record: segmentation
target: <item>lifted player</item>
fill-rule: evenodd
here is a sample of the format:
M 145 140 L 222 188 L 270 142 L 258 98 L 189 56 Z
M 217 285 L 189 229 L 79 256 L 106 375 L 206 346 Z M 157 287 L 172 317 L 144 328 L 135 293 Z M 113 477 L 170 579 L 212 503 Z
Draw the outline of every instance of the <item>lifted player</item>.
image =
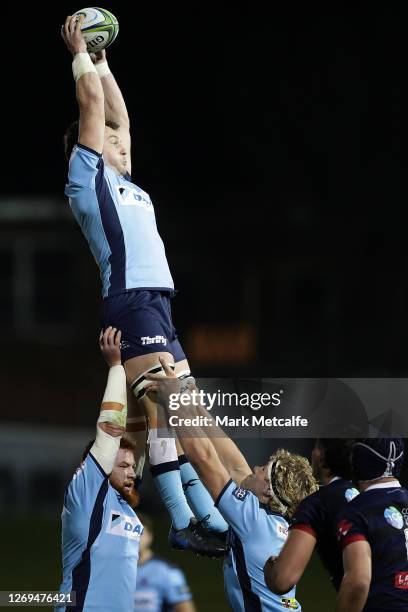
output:
M 157 429 L 165 429 L 165 419 L 152 401 L 145 395 L 146 373 L 162 370 L 158 358 L 162 356 L 175 365 L 175 371 L 180 378 L 190 375 L 188 362 L 178 340 L 172 321 L 170 302 L 174 288 L 162 241 L 157 230 L 153 205 L 148 194 L 131 181 L 130 124 L 123 96 L 107 64 L 105 51 L 90 59 L 81 30 L 82 17 L 68 16 L 62 31 L 64 41 L 73 55 L 73 67 L 80 118 L 70 126 L 65 136 L 66 155 L 69 160 L 69 173 L 66 191 L 73 213 L 85 236 L 100 270 L 103 298 L 102 328 L 106 329 L 110 325 L 122 330 L 122 356 L 128 384 L 133 393 L 128 395 L 130 434 L 139 438 L 139 454 L 143 454 L 146 437 L 145 414 L 149 422 L 149 458 L 153 477 L 172 519 L 171 544 L 178 548 L 188 548 L 214 556 L 225 551 L 218 541 L 203 540 L 208 534 L 197 525 L 183 492 L 175 443 L 172 436 L 157 438 Z M 213 507 L 205 526 L 217 532 L 223 532 L 227 526 Z M 138 462 L 137 477 L 141 477 L 143 459 Z
M 358 439 L 353 448 L 352 459 L 353 479 L 357 481 L 361 492 L 345 509 L 341 516 L 338 526 L 338 536 L 343 552 L 344 576 L 340 588 L 336 611 L 342 612 L 406 612 L 408 605 L 408 491 L 400 485 L 398 479 L 404 459 L 404 445 L 401 438 Z
M 343 439 L 317 439 L 312 454 L 312 463 L 314 476 L 322 485 L 318 491 L 307 497 L 300 503 L 291 520 L 289 536 L 278 558 L 271 558 L 264 567 L 266 583 L 273 593 L 286 593 L 292 585 L 298 583 L 309 561 L 315 546 L 335 588 L 339 589 L 343 575 L 343 567 L 341 553 L 337 539 L 337 516 L 358 493 L 349 479 L 351 468 L 350 461 L 351 441 Z

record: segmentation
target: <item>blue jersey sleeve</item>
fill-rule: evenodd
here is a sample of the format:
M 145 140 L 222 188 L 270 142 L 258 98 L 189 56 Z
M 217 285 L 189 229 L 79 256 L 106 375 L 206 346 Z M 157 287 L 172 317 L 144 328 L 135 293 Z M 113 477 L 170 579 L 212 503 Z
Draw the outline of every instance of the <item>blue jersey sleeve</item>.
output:
M 181 570 L 177 568 L 170 567 L 166 583 L 164 599 L 167 605 L 172 606 L 182 602 L 192 600 L 192 595 Z
M 90 452 L 84 461 L 76 471 L 66 490 L 64 504 L 66 510 L 71 511 L 78 509 L 86 516 L 90 515 L 94 506 L 96 498 L 104 481 L 108 479 L 108 475 L 106 475 Z
M 86 188 L 96 190 L 96 178 L 99 171 L 103 169 L 103 163 L 102 156 L 96 152 L 78 143 L 73 149 L 69 164 L 68 179 L 68 183 L 65 190 L 65 194 L 69 197 L 74 197 L 78 191 L 78 188 Z
M 239 535 L 244 535 L 251 531 L 257 519 L 259 511 L 259 500 L 251 492 L 241 488 L 237 484 L 230 480 L 221 492 L 215 503 L 224 519 L 234 530 Z

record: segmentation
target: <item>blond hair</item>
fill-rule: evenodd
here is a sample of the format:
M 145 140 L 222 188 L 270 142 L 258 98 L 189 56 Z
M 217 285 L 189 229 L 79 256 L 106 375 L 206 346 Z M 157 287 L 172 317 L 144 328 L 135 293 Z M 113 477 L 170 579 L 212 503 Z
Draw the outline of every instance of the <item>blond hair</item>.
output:
M 270 483 L 271 498 L 269 502 L 269 506 L 271 510 L 280 512 L 290 518 L 298 505 L 303 499 L 317 490 L 318 486 L 312 472 L 312 468 L 309 462 L 306 458 L 283 449 L 279 449 L 268 459 L 268 467 L 271 472 Z

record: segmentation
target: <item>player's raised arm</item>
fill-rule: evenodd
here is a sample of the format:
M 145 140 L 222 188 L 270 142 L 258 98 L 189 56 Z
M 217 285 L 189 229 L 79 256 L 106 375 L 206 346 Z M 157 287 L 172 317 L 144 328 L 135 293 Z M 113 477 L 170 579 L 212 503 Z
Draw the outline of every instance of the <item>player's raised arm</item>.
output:
M 100 336 L 100 346 L 102 354 L 110 368 L 105 393 L 102 401 L 100 414 L 97 424 L 97 430 L 95 442 L 90 451 L 105 473 L 109 475 L 112 471 L 120 444 L 120 439 L 126 428 L 127 404 L 126 374 L 121 363 L 120 346 L 121 332 L 109 326 Z
M 177 430 L 180 443 L 189 460 L 197 470 L 202 481 L 215 501 L 230 480 L 230 476 L 220 459 L 211 441 L 200 426 L 182 425 L 182 419 L 195 416 L 190 406 L 180 406 L 177 415 L 179 422 Z M 145 377 L 152 381 L 150 390 L 155 390 L 157 394 L 157 399 L 167 409 L 170 394 L 180 394 L 180 382 L 170 366 L 164 360 L 160 359 L 166 377 L 149 373 Z
M 233 481 L 240 485 L 245 478 L 252 473 L 252 471 L 242 453 L 236 445 L 222 429 L 217 425 L 209 412 L 202 405 L 194 406 L 198 416 L 202 416 L 205 423 L 201 428 L 204 433 L 211 441 L 216 451 L 221 462 L 226 469 Z M 196 385 L 189 385 L 188 389 L 191 391 L 197 391 Z
M 117 146 L 122 146 L 126 149 L 127 171 L 131 175 L 131 162 L 130 151 L 131 147 L 130 128 L 130 121 L 125 102 L 121 91 L 113 75 L 110 70 L 106 57 L 106 51 L 102 50 L 97 53 L 90 53 L 91 58 L 94 63 L 102 84 L 104 95 L 105 122 L 116 124 L 118 127 L 110 138 L 114 138 L 118 141 Z
M 210 424 L 203 427 L 204 431 L 211 440 L 222 463 L 226 468 L 229 473 L 232 480 L 240 485 L 242 482 L 252 471 L 243 455 L 237 446 L 222 429 L 216 425 L 215 421 L 203 406 L 198 406 L 198 414 L 206 418 L 206 422 Z
M 74 78 L 76 82 L 76 92 L 80 113 L 78 142 L 101 155 L 103 149 L 105 126 L 104 99 L 103 89 L 99 77 L 87 50 L 86 44 L 80 28 L 85 17 L 74 15 L 67 17 L 61 33 L 67 47 L 73 56 L 72 66 Z

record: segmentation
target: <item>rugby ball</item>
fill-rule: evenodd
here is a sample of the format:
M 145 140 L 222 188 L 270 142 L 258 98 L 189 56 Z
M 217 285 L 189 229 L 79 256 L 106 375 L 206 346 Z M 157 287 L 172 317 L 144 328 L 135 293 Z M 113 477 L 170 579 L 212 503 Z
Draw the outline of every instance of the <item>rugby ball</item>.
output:
M 89 53 L 93 52 L 96 53 L 106 48 L 116 39 L 119 29 L 118 21 L 114 15 L 107 10 L 97 7 L 90 7 L 78 11 L 73 15 L 84 16 L 84 19 L 81 28 L 83 35 L 87 45 L 87 49 Z

